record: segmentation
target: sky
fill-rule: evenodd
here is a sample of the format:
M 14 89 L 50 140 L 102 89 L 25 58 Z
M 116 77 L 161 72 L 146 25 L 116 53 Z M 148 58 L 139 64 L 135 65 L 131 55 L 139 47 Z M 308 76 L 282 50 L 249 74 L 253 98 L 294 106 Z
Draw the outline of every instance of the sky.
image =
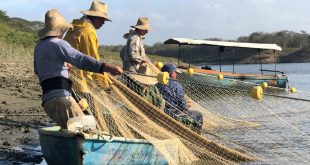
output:
M 226 40 L 231 39 L 236 39 L 241 36 L 247 36 L 253 32 L 274 32 L 284 30 L 299 32 L 302 30 L 310 33 L 310 14 L 309 10 L 310 0 L 213 0 L 100 0 L 107 3 L 109 8 L 108 16 L 112 19 L 112 22 L 106 22 L 101 29 L 97 31 L 100 45 L 116 45 L 120 44 L 124 45 L 126 41 L 122 38 L 123 34 L 129 31 L 131 25 L 135 25 L 139 16 L 148 17 L 153 30 L 148 32 L 144 44 L 151 45 L 158 42 L 163 42 L 169 38 L 180 37 L 196 39 L 219 38 Z M 92 0 L 0 0 L 0 9 L 5 10 L 10 17 L 18 17 L 33 21 L 44 21 L 44 16 L 47 10 L 52 9 L 57 9 L 65 16 L 66 20 L 70 22 L 74 19 L 80 18 L 82 15 L 79 11 L 89 9 L 91 4 Z

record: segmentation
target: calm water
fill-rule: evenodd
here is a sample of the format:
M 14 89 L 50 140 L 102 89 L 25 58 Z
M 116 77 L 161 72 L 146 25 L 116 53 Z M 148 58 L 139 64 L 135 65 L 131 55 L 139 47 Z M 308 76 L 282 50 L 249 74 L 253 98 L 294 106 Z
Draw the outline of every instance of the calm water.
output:
M 251 147 L 250 151 L 254 148 L 254 152 L 265 159 L 267 159 L 273 164 L 310 164 L 310 102 L 299 102 L 292 100 L 284 100 L 279 103 L 268 100 L 270 104 L 275 104 L 275 109 L 271 108 L 271 112 L 265 111 L 263 117 L 252 118 L 251 121 L 259 123 L 264 126 L 251 129 L 237 129 L 229 131 L 225 130 L 218 130 L 217 133 L 223 135 L 229 139 Z M 302 95 L 304 99 L 310 99 L 310 63 L 293 63 L 289 64 L 277 64 L 277 70 L 282 71 L 289 77 L 289 86 L 293 86 L 297 88 L 298 92 L 296 95 Z M 235 65 L 235 73 L 259 73 L 260 65 L 245 64 L 247 65 Z M 222 71 L 232 71 L 232 65 L 222 65 Z M 263 69 L 275 70 L 274 65 L 264 64 Z M 212 69 L 219 70 L 219 66 L 212 66 Z M 273 116 L 274 111 L 283 112 Z M 279 105 L 284 109 L 277 108 Z M 284 107 L 290 107 L 285 109 Z
M 292 63 L 288 64 L 277 64 L 276 67 L 279 72 L 280 71 L 284 72 L 284 74 L 288 76 L 289 80 L 289 85 L 297 88 L 297 90 L 304 91 L 309 91 L 310 93 L 310 63 Z M 241 64 L 239 65 L 235 65 L 235 72 L 238 73 L 251 73 L 258 74 L 260 69 L 260 65 L 254 64 Z M 264 64 L 262 65 L 263 69 L 271 70 L 275 70 L 275 66 L 272 64 Z M 222 67 L 222 71 L 230 71 L 230 73 L 233 69 L 232 65 L 223 65 Z M 218 65 L 214 65 L 213 67 L 212 65 L 212 69 L 219 70 L 219 66 Z M 264 74 L 268 74 L 268 72 L 264 72 Z

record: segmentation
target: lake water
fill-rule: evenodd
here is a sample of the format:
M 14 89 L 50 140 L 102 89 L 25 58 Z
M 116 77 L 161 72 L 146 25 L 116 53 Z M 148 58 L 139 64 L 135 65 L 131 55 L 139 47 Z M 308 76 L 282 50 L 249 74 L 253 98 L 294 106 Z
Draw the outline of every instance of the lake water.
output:
M 234 141 L 251 147 L 254 152 L 265 159 L 269 160 L 271 164 L 310 164 L 310 102 L 297 101 L 285 99 L 281 101 L 274 101 L 266 100 L 270 104 L 274 103 L 275 109 L 268 109 L 268 106 L 272 107 L 272 105 L 268 105 L 266 109 L 262 108 L 262 110 L 265 110 L 264 115 L 249 119 L 250 121 L 258 123 L 263 125 L 260 127 L 248 129 L 236 129 L 228 131 L 226 130 L 218 130 L 214 132 Z M 289 77 L 289 87 L 296 87 L 298 92 L 292 96 L 300 96 L 305 99 L 310 100 L 310 63 L 292 63 L 288 64 L 277 64 L 277 70 L 282 71 Z M 254 73 L 259 74 L 260 66 L 261 65 L 245 64 L 243 65 L 235 65 L 235 73 Z M 269 64 L 263 64 L 263 69 L 274 70 L 276 66 Z M 232 65 L 222 65 L 222 71 L 232 71 Z M 215 65 L 211 68 L 219 71 L 219 66 Z M 268 110 L 272 110 L 269 113 Z M 275 111 L 277 111 L 275 116 Z

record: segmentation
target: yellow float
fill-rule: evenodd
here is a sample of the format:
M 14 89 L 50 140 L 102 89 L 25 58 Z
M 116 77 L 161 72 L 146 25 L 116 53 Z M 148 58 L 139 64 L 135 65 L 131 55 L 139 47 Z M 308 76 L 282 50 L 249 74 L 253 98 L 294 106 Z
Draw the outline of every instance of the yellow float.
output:
M 250 91 L 251 97 L 257 100 L 261 100 L 263 97 L 263 90 L 261 86 L 254 86 Z
M 160 72 L 159 74 L 158 72 L 157 79 L 157 80 L 160 84 L 167 85 L 169 81 L 169 73 L 167 72 Z
M 223 74 L 219 73 L 221 74 L 218 74 L 218 80 L 223 80 L 224 76 L 223 78 Z
M 188 75 L 192 76 L 194 74 L 194 70 L 191 68 L 189 68 L 188 71 Z
M 157 62 L 156 65 L 157 68 L 161 69 L 163 67 L 163 63 L 161 62 Z
M 263 82 L 262 84 L 262 88 L 265 89 L 268 87 L 268 83 L 267 82 Z
M 290 90 L 291 93 L 296 93 L 297 91 L 298 90 L 294 87 L 290 88 Z

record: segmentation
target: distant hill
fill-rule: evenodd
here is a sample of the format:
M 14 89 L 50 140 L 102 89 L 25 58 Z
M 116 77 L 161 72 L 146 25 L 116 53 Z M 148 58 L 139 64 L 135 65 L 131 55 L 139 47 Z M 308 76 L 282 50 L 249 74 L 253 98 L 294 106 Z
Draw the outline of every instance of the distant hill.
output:
M 280 59 L 280 62 L 285 63 L 289 63 L 294 62 L 299 63 L 306 62 L 310 62 L 310 46 L 307 46 L 307 47 L 300 49 L 297 50 L 293 52 L 288 54 L 284 57 Z
M 310 44 L 310 35 L 304 31 L 296 32 L 284 30 L 285 31 L 273 32 L 274 33 L 254 32 L 248 36 L 244 36 L 240 37 L 236 40 L 229 40 L 239 42 L 262 43 L 271 43 L 276 44 L 282 47 L 282 52 L 276 52 L 276 62 L 284 63 L 293 62 L 310 62 L 310 54 L 309 50 Z M 225 48 L 225 52 L 221 55 L 222 63 L 225 64 L 240 63 L 238 64 L 253 63 L 259 63 L 259 56 L 258 51 L 249 49 L 235 49 L 235 55 L 232 54 L 233 50 L 230 48 Z M 192 56 L 191 61 L 192 63 L 211 64 L 219 64 L 218 47 L 206 46 L 191 46 L 191 52 Z M 160 56 L 173 57 L 177 58 L 179 56 L 178 49 L 178 45 L 165 45 L 162 43 L 157 43 L 152 46 L 146 46 L 146 50 L 148 54 L 155 54 Z M 274 63 L 274 56 L 272 51 L 265 51 L 261 53 L 262 63 Z M 181 46 L 181 50 L 180 59 L 184 62 L 189 62 L 189 46 Z M 113 51 L 119 51 L 122 46 L 118 45 L 116 46 L 104 46 L 104 48 Z M 221 39 L 212 38 L 207 40 L 223 41 Z
M 12 18 L 8 17 L 4 11 L 0 10 L 0 40 L 1 42 L 10 43 L 18 45 L 21 45 L 25 47 L 33 47 L 38 39 L 37 31 L 43 27 L 45 25 L 41 22 L 37 21 L 29 21 L 19 18 Z

